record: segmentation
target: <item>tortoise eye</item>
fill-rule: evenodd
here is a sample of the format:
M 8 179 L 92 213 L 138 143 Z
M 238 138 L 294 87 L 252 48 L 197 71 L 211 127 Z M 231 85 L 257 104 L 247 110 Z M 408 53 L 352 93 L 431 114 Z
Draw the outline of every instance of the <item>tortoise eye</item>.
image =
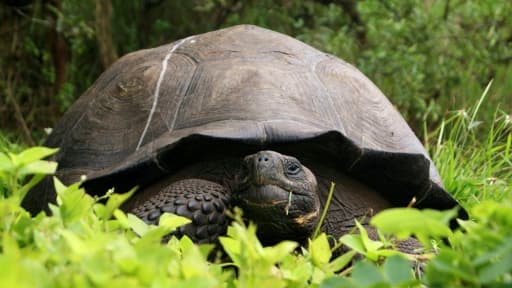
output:
M 288 165 L 286 165 L 286 174 L 291 175 L 296 175 L 301 172 L 301 166 L 297 163 L 291 162 L 293 163 L 288 163 Z

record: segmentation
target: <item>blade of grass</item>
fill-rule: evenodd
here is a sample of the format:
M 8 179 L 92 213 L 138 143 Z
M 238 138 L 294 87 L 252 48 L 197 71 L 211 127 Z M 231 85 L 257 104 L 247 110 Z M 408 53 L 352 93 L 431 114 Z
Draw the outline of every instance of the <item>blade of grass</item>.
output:
M 318 235 L 325 219 L 325 218 L 331 202 L 333 193 L 334 191 L 335 184 L 336 183 L 332 182 L 331 183 L 327 199 L 325 204 L 319 221 L 317 225 L 313 234 L 313 239 L 315 239 Z

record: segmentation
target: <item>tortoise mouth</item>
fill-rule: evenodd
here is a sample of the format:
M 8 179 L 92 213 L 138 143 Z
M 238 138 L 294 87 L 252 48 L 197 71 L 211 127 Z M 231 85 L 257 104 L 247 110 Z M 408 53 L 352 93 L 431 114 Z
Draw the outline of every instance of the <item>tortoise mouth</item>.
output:
M 253 206 L 261 206 L 282 205 L 283 203 L 285 206 L 296 193 L 296 195 L 307 196 L 303 193 L 294 192 L 290 189 L 288 191 L 277 185 L 273 184 L 262 184 L 264 185 L 251 184 L 247 184 L 242 186 L 240 190 L 235 193 L 234 192 L 235 200 Z
M 298 241 L 307 237 L 311 234 L 318 220 L 319 208 L 318 202 L 312 194 L 297 193 L 292 191 L 286 191 L 281 187 L 273 184 L 259 185 L 248 185 L 247 189 L 232 194 L 233 204 L 240 207 L 244 212 L 244 218 L 254 222 L 258 227 L 258 236 L 263 243 L 276 243 L 280 240 L 296 240 Z
M 316 210 L 316 202 L 315 195 L 303 192 L 299 193 L 290 190 L 288 191 L 279 186 L 271 184 L 264 185 L 249 185 L 246 189 L 238 191 L 232 194 L 233 204 L 241 207 L 246 212 L 252 214 L 257 210 L 256 214 L 278 215 L 297 216 L 309 213 L 311 209 Z

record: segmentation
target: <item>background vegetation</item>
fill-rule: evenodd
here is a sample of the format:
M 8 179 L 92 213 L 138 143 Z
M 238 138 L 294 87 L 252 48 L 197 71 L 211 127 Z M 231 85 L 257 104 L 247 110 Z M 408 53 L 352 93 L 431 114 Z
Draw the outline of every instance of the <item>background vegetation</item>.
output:
M 425 287 L 505 287 L 512 284 L 512 190 L 512 7 L 512 1 L 420 0 L 403 1 L 355 0 L 280 1 L 260 0 L 123 1 L 119 0 L 0 0 L 0 202 L 0 287 L 233 287 L 237 286 L 302 287 Z M 100 202 L 86 195 L 75 184 L 68 188 L 58 185 L 60 203 L 52 208 L 53 216 L 30 217 L 19 205 L 26 191 L 45 174 L 52 174 L 56 164 L 42 161 L 52 150 L 26 147 L 44 143 L 46 127 L 52 127 L 62 114 L 118 56 L 135 50 L 165 44 L 183 37 L 241 23 L 251 23 L 288 34 L 352 63 L 372 79 L 399 109 L 429 150 L 449 191 L 469 210 L 472 221 L 461 222 L 461 228 L 454 232 L 447 230 L 447 222 L 454 212 L 440 213 L 410 209 L 391 211 L 374 219 L 373 223 L 385 235 L 378 241 L 369 240 L 364 232 L 337 239 L 338 245 L 345 245 L 353 251 L 333 260 L 326 235 L 320 233 L 300 254 L 293 253 L 297 243 L 284 242 L 274 247 L 261 247 L 252 228 L 237 220 L 221 243 L 230 258 L 227 262 L 207 261 L 208 247 L 193 245 L 187 238 L 160 245 L 160 237 L 184 222 L 168 214 L 160 227 L 149 226 L 117 209 L 126 196 L 113 194 L 108 200 Z M 396 239 L 413 234 L 431 249 L 420 255 L 404 255 L 396 251 Z M 399 226 L 392 224 L 406 220 L 425 225 Z M 355 258 L 364 259 L 353 266 L 345 266 Z

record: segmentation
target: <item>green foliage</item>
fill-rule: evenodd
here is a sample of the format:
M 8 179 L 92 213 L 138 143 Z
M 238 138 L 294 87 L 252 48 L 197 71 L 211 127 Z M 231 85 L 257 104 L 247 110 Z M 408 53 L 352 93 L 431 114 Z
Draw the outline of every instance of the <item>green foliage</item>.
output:
M 489 199 L 500 201 L 512 196 L 512 123 L 511 116 L 500 110 L 496 110 L 490 120 L 480 109 L 487 99 L 493 95 L 489 93 L 491 82 L 486 89 L 475 106 L 468 109 L 455 111 L 450 117 L 442 122 L 439 128 L 430 135 L 426 135 L 426 143 L 435 143 L 429 148 L 447 189 L 467 206 L 471 206 L 484 200 Z
M 41 175 L 53 174 L 57 164 L 42 159 L 54 153 L 54 149 L 35 147 L 16 153 L 7 151 L 0 154 L 0 187 L 3 192 L 0 201 L 0 266 L 0 287 L 249 287 L 382 287 L 486 287 L 512 284 L 512 263 L 509 256 L 512 251 L 512 197 L 500 202 L 487 201 L 474 206 L 470 211 L 473 220 L 460 222 L 461 228 L 454 232 L 448 229 L 448 222 L 455 215 L 455 211 L 444 212 L 406 208 L 389 209 L 376 215 L 370 222 L 378 229 L 378 239 L 371 237 L 368 228 L 356 222 L 358 233 L 343 235 L 334 247 L 330 246 L 329 236 L 323 233 L 310 240 L 307 248 L 298 246 L 295 242 L 286 241 L 264 248 L 256 236 L 256 226 L 243 224 L 240 211 L 234 211 L 234 221 L 220 241 L 227 262 L 206 260 L 212 251 L 212 245 L 196 245 L 188 238 L 177 239 L 173 237 L 166 243 L 161 242 L 163 237 L 191 220 L 170 214 L 163 214 L 159 226 L 148 225 L 134 215 L 125 213 L 118 208 L 134 191 L 119 195 L 111 191 L 101 198 L 93 198 L 79 188 L 79 183 L 66 187 L 56 179 L 57 205 L 50 205 L 51 216 L 40 214 L 32 218 L 19 204 L 28 186 L 33 185 Z M 417 254 L 405 254 L 397 250 L 397 241 L 414 235 L 430 249 L 437 253 Z M 338 256 L 337 249 L 346 246 L 347 252 Z M 32 174 L 31 180 L 22 180 Z
M 395 208 L 391 209 L 386 209 L 371 219 L 371 224 L 379 228 L 380 231 L 386 233 L 395 235 L 399 239 L 406 239 L 413 236 L 419 240 L 424 246 L 429 247 L 431 243 L 430 239 L 440 239 L 443 237 L 449 237 L 452 233 L 449 227 L 449 221 L 456 216 L 456 210 L 441 211 L 428 209 L 420 210 L 405 208 Z M 400 225 L 396 225 L 396 223 L 400 223 Z M 421 226 L 417 224 L 421 222 Z
M 379 241 L 374 240 L 369 237 L 368 232 L 357 220 L 356 225 L 360 234 L 348 234 L 344 235 L 339 239 L 340 243 L 344 245 L 363 256 L 367 259 L 376 262 L 380 261 L 382 259 L 392 255 L 401 254 L 399 251 L 389 249 L 394 244 L 380 235 Z
M 501 203 L 495 202 L 485 202 L 474 207 L 470 212 L 476 221 L 469 221 L 461 222 L 462 229 L 449 238 L 453 249 L 441 249 L 440 253 L 428 265 L 426 271 L 426 282 L 433 286 L 464 286 L 468 287 L 497 286 L 505 287 L 505 284 L 512 285 L 512 260 L 510 256 L 512 252 L 512 198 Z
M 431 121 L 439 120 L 447 107 L 462 107 L 471 105 L 478 98 L 480 88 L 497 75 L 497 70 L 511 66 L 502 61 L 512 56 L 512 48 L 509 41 L 512 31 L 504 27 L 510 26 L 510 19 L 507 15 L 512 11 L 512 6 L 510 1 L 427 1 L 416 0 L 414 1 L 362 1 L 358 8 L 367 25 L 369 45 L 373 48 L 365 51 L 356 66 L 366 72 L 410 120 L 418 122 L 425 118 Z M 499 103 L 498 97 L 491 101 L 493 107 Z M 503 99 L 510 95 L 510 91 L 502 95 Z M 500 86 L 510 80 L 497 84 Z
M 15 201 L 15 203 L 20 204 L 26 193 L 46 175 L 53 173 L 56 169 L 57 163 L 40 160 L 50 155 L 55 153 L 58 149 L 51 149 L 43 147 L 33 147 L 16 154 L 8 152 L 0 152 L 0 197 L 9 199 Z M 27 175 L 33 175 L 29 181 L 25 181 Z
M 395 255 L 386 259 L 383 264 L 379 267 L 368 261 L 362 261 L 355 264 L 353 269 L 351 278 L 334 277 L 328 278 L 324 281 L 320 287 L 324 288 L 331 287 L 403 287 L 420 287 L 419 281 L 414 278 L 414 275 L 411 270 L 409 261 L 403 257 Z
M 2 154 L 1 177 L 10 181 L 2 181 L 2 188 L 9 192 L 0 199 L 1 238 L 0 247 L 0 262 L 3 267 L 0 276 L 0 287 L 146 287 L 150 286 L 167 287 L 177 285 L 187 287 L 219 287 L 225 277 L 225 272 L 207 262 L 206 257 L 208 251 L 192 244 L 188 238 L 173 239 L 165 245 L 160 244 L 162 237 L 190 220 L 170 214 L 164 214 L 159 226 L 148 225 L 133 215 L 124 213 L 117 207 L 132 194 L 110 194 L 105 205 L 98 202 L 79 188 L 79 183 L 66 187 L 56 180 L 57 200 L 58 205 L 51 205 L 52 216 L 46 216 L 42 213 L 33 218 L 19 206 L 24 190 L 33 180 L 24 185 L 22 180 L 26 174 L 41 175 L 50 174 L 55 171 L 56 163 L 40 160 L 56 151 L 37 146 L 17 154 Z

